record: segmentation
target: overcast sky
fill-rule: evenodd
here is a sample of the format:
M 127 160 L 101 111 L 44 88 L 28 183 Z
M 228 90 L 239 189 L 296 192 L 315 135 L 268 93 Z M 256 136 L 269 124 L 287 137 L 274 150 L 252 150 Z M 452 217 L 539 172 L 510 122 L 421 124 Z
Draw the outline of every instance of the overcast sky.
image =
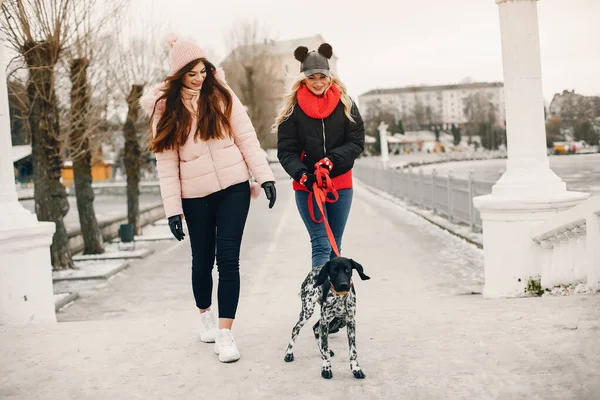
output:
M 193 36 L 200 45 L 211 49 L 218 61 L 228 53 L 224 37 L 236 22 L 245 19 L 257 19 L 276 39 L 283 40 L 321 34 L 332 46 L 339 59 L 338 71 L 353 97 L 377 87 L 392 87 L 412 85 L 456 83 L 466 77 L 479 81 L 491 81 L 502 80 L 501 49 L 498 8 L 494 0 L 297 0 L 135 0 L 146 6 L 152 2 L 153 12 L 137 10 L 134 18 L 158 19 L 160 24 L 187 36 Z M 542 59 L 544 98 L 549 101 L 554 93 L 567 89 L 575 89 L 578 93 L 600 95 L 600 0 L 540 0 L 538 4 Z

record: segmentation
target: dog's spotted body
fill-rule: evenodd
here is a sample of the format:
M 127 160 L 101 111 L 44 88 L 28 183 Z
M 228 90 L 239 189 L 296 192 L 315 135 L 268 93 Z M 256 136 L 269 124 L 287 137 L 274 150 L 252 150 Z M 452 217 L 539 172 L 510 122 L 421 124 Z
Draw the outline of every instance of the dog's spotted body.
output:
M 354 376 L 359 379 L 366 378 L 358 363 L 355 336 L 356 293 L 351 282 L 352 269 L 356 269 L 363 280 L 370 278 L 364 274 L 361 265 L 350 259 L 340 257 L 332 260 L 326 264 L 319 270 L 312 270 L 307 276 L 301 286 L 301 295 L 302 307 L 298 321 L 292 330 L 292 334 L 286 352 L 285 361 L 290 362 L 294 360 L 293 349 L 295 341 L 301 329 L 311 317 L 317 304 L 321 304 L 321 316 L 319 320 L 313 327 L 313 332 L 317 341 L 323 362 L 321 372 L 322 377 L 328 379 L 332 377 L 330 357 L 334 354 L 328 347 L 328 335 L 345 326 L 347 330 L 349 346 L 350 366 Z

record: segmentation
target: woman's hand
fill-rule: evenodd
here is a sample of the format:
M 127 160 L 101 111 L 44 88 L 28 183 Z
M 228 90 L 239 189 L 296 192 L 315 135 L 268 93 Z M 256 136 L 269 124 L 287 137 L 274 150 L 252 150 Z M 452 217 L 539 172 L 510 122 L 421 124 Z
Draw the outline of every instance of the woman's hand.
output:
M 186 236 L 183 230 L 182 221 L 181 215 L 176 215 L 168 218 L 168 223 L 171 231 L 174 237 L 179 241 L 184 240 L 182 239 Z
M 274 205 L 276 201 L 276 190 L 274 182 L 270 181 L 269 181 L 262 184 L 262 188 L 264 189 L 266 196 L 269 201 L 269 209 L 271 209 Z
M 316 182 L 317 184 L 316 178 L 317 177 L 313 174 L 304 172 L 299 181 L 299 183 L 303 185 L 312 193 L 314 189 L 313 186 Z
M 314 165 L 316 169 L 320 167 L 327 169 L 330 173 L 333 168 L 333 164 L 329 158 L 327 157 L 325 157 L 319 161 Z

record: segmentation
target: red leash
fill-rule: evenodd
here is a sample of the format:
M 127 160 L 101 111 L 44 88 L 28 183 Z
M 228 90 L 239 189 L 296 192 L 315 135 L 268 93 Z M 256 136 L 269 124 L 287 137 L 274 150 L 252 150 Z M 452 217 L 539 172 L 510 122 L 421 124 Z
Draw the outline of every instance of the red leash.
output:
M 316 183 L 313 184 L 313 192 L 309 192 L 308 203 L 309 213 L 312 220 L 316 223 L 324 223 L 329 241 L 333 250 L 337 257 L 340 257 L 339 250 L 331 229 L 326 217 L 325 218 L 324 205 L 327 203 L 333 203 L 337 201 L 340 196 L 333 186 L 328 169 L 320 166 L 318 166 L 315 171 L 316 181 L 326 186 L 321 187 Z M 314 213 L 313 198 L 314 197 L 318 208 L 321 213 L 321 219 L 317 220 Z M 332 198 L 328 197 L 328 193 L 332 194 Z

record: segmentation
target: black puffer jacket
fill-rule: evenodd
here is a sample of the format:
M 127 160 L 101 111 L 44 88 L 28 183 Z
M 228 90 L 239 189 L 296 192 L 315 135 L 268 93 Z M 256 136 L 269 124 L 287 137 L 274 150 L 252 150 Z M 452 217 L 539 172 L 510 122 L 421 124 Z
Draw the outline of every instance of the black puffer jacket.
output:
M 281 123 L 278 128 L 278 159 L 288 174 L 294 179 L 298 181 L 304 172 L 313 173 L 315 169 L 314 164 L 323 158 L 328 157 L 332 162 L 334 167 L 330 174 L 332 178 L 343 174 L 352 169 L 355 159 L 363 152 L 365 136 L 363 120 L 355 103 L 351 106 L 351 114 L 355 122 L 350 121 L 344 114 L 344 104 L 340 101 L 332 113 L 324 119 L 310 118 L 297 103 L 289 118 Z M 304 152 L 306 157 L 301 161 L 300 156 Z

